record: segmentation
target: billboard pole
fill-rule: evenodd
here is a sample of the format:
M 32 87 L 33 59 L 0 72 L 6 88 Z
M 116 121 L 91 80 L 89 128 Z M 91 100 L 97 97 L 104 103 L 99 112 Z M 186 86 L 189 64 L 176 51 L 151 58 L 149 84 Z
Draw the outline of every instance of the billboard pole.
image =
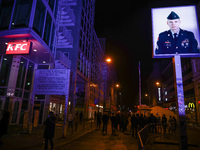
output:
M 139 105 L 141 105 L 141 77 L 140 64 L 140 60 L 139 63 L 139 68 L 138 66 L 139 72 Z
M 188 150 L 187 141 L 186 123 L 185 111 L 184 98 L 183 83 L 182 76 L 181 59 L 180 55 L 176 54 L 175 56 L 174 54 L 173 61 L 175 77 L 175 86 L 177 94 L 178 105 L 179 121 L 180 129 L 179 127 L 180 139 L 180 150 Z

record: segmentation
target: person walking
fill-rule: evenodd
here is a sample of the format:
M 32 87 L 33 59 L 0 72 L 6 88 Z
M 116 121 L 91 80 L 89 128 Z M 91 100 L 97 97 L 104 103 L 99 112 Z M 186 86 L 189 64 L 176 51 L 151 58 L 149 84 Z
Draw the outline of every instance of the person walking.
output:
M 97 129 L 100 129 L 101 125 L 101 122 L 102 116 L 101 112 L 97 112 Z
M 104 112 L 102 118 L 103 125 L 102 132 L 104 135 L 104 131 L 106 135 L 107 133 L 107 125 L 109 120 L 109 116 L 108 116 L 107 112 Z
M 167 121 L 167 117 L 166 119 L 165 114 L 163 114 L 161 122 L 162 123 L 163 131 L 164 135 L 166 133 Z
M 49 116 L 48 117 L 44 123 L 45 127 L 44 131 L 44 135 L 43 136 L 45 140 L 45 150 L 49 149 L 48 148 L 48 141 L 50 141 L 51 149 L 52 150 L 53 150 L 54 147 L 53 142 L 54 135 L 55 131 L 55 127 L 56 117 L 55 117 L 53 112 L 49 112 Z
M 71 134 L 73 134 L 73 117 L 71 111 L 68 116 L 68 128 L 71 128 Z
M 131 125 L 132 137 L 136 136 L 134 137 L 137 138 L 137 134 L 138 122 L 138 118 L 134 115 L 136 114 L 132 114 L 131 119 Z M 135 135 L 134 136 L 134 134 L 135 134 Z
M 110 119 L 111 121 L 111 122 L 112 135 L 115 135 L 115 132 L 117 124 L 117 119 L 115 115 L 114 114 L 113 112 L 112 115 Z

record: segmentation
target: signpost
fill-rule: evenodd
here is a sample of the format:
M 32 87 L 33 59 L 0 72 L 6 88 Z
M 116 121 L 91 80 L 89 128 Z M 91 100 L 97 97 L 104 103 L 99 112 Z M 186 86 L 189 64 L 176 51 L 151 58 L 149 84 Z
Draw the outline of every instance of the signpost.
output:
M 186 124 L 185 111 L 184 96 L 183 85 L 182 76 L 181 59 L 180 55 L 175 55 L 173 59 L 173 61 L 175 72 L 175 86 L 177 94 L 178 104 L 179 121 L 180 129 L 180 146 L 181 150 L 186 150 L 188 149 L 187 144 L 187 139 Z
M 35 72 L 34 87 L 33 91 L 33 95 L 37 94 L 50 95 L 65 95 L 65 109 L 64 116 L 63 131 L 63 135 L 65 138 L 66 134 L 66 129 L 67 111 L 68 102 L 69 92 L 70 74 L 70 69 L 37 69 Z M 33 101 L 33 98 L 32 99 Z

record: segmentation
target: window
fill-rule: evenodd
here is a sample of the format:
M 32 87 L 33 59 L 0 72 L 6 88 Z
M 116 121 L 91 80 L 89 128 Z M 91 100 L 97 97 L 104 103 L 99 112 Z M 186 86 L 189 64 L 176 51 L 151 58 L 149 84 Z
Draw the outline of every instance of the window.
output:
M 27 64 L 27 60 L 23 58 L 21 58 L 20 63 L 18 74 L 16 86 L 16 88 L 20 88 L 23 89 L 24 81 L 26 72 Z
M 34 30 L 42 37 L 44 22 L 45 13 L 46 9 L 42 1 L 40 0 L 38 0 L 37 3 L 35 13 L 33 27 Z
M 3 58 L 0 70 L 0 86 L 7 86 L 8 84 L 10 73 L 12 61 L 12 56 L 10 55 L 4 55 Z
M 31 90 L 32 81 L 34 69 L 34 64 L 31 62 L 29 62 L 27 73 L 27 75 L 25 85 L 25 89 L 27 90 Z
M 3 0 L 5 1 L 1 1 L 0 10 L 0 30 L 8 29 L 9 27 L 10 20 L 11 18 L 12 12 L 14 1 L 15 0 Z
M 51 26 L 52 20 L 50 15 L 47 11 L 46 21 L 44 35 L 43 40 L 44 38 L 44 40 L 47 44 L 48 46 L 49 44 L 49 39 L 51 30 Z
M 30 18 L 31 11 L 32 5 L 32 1 L 34 0 L 17 0 L 15 7 L 15 9 L 12 21 L 11 28 L 21 28 L 28 27 Z

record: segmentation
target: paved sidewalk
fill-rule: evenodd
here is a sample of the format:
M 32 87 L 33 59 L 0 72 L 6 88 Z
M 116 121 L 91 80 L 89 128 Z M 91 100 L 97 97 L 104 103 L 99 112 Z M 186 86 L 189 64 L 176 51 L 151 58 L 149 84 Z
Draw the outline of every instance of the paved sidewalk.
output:
M 8 133 L 2 137 L 2 141 L 3 143 L 0 147 L 1 150 L 43 150 L 44 148 L 44 137 L 43 139 L 44 126 L 40 126 L 36 128 L 33 128 L 32 134 L 24 134 L 21 126 L 9 126 Z M 62 146 L 61 145 L 69 142 L 85 134 L 90 132 L 95 129 L 96 129 L 96 127 L 93 121 L 85 121 L 84 126 L 80 124 L 78 126 L 77 131 L 74 131 L 73 134 L 72 134 L 70 129 L 67 129 L 67 135 L 64 139 L 63 135 L 63 131 L 62 122 L 58 122 L 56 125 L 54 141 L 54 147 L 58 146 Z

